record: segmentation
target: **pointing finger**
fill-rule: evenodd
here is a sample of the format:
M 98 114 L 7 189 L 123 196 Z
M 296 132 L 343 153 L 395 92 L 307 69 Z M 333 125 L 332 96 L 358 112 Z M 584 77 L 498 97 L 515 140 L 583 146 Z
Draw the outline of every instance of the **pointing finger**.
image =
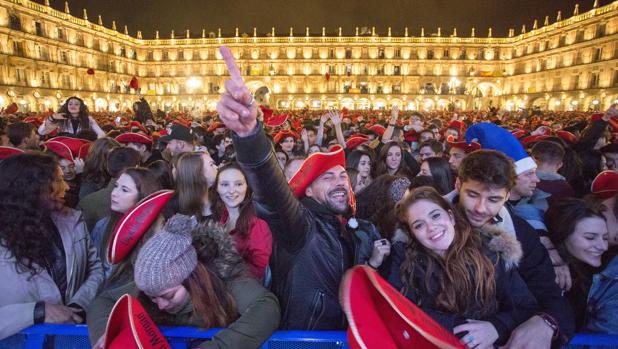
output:
M 220 46 L 220 52 L 224 61 L 225 61 L 227 68 L 232 80 L 240 84 L 243 83 L 243 80 L 239 69 L 238 68 L 234 58 L 230 50 L 225 46 Z

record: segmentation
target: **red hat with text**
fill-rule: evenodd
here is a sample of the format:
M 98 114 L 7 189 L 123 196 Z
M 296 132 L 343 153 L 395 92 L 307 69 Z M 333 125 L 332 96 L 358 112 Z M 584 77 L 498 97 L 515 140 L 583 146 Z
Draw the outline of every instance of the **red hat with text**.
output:
M 606 170 L 598 174 L 593 181 L 591 187 L 591 192 L 596 196 L 603 198 L 608 198 L 618 194 L 618 173 L 614 171 Z
M 108 249 L 107 254 L 108 261 L 112 264 L 116 264 L 123 260 L 132 250 L 143 235 L 157 218 L 160 212 L 175 193 L 171 190 L 162 190 L 154 193 L 141 200 L 137 205 L 126 212 L 119 222 L 115 226 Z
M 131 143 L 138 143 L 142 144 L 151 145 L 153 142 L 152 138 L 143 134 L 128 132 L 130 133 L 125 133 L 118 136 L 114 139 L 120 143 L 126 144 Z
M 104 349 L 172 349 L 156 325 L 138 300 L 129 294 L 124 294 L 115 304 L 109 317 L 108 322 L 106 327 Z
M 340 302 L 349 322 L 348 332 L 348 341 L 351 349 L 402 349 L 406 348 L 425 349 L 461 349 L 466 348 L 456 337 L 440 325 L 394 288 L 374 270 L 367 266 L 357 266 L 346 272 L 340 287 Z

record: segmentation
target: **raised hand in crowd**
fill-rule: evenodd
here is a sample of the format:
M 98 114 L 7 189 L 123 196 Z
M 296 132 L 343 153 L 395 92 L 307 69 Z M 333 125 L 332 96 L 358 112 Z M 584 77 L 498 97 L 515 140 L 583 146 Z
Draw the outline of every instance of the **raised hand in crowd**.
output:
M 225 87 L 226 91 L 221 97 L 217 105 L 217 110 L 222 121 L 227 127 L 241 137 L 247 137 L 255 130 L 257 123 L 257 105 L 242 77 L 240 71 L 230 50 L 224 46 L 220 46 L 220 52 L 230 74 L 230 79 L 225 81 Z

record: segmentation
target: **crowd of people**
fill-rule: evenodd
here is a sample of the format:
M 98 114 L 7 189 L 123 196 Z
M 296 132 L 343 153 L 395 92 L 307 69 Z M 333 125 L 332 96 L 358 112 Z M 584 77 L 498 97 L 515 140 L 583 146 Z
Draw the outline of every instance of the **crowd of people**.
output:
M 277 329 L 304 330 L 344 330 L 349 326 L 338 295 L 344 273 L 356 265 L 370 266 L 403 295 L 470 348 L 551 348 L 565 344 L 577 332 L 618 334 L 618 168 L 618 110 L 615 104 L 603 113 L 526 110 L 512 112 L 496 109 L 471 111 L 451 110 L 424 112 L 392 110 L 273 110 L 255 103 L 227 47 L 220 48 L 230 74 L 216 111 L 197 117 L 181 112 L 152 112 L 143 97 L 126 113 L 91 112 L 79 97 L 69 97 L 57 112 L 23 114 L 11 105 L 0 113 L 0 305 L 0 340 L 31 325 L 43 323 L 86 324 L 94 348 L 106 347 L 106 328 L 115 304 L 127 293 L 138 300 L 156 324 L 223 329 L 200 348 L 257 348 Z

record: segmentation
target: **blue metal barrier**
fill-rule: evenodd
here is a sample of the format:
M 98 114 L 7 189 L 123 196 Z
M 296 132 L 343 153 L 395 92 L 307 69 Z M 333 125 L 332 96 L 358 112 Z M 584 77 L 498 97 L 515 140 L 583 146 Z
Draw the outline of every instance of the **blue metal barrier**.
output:
M 0 341 L 0 349 L 90 349 L 90 344 L 88 340 L 87 326 L 83 325 L 36 325 L 28 328 L 13 336 Z M 346 333 L 337 331 L 277 331 L 262 345 L 261 349 L 349 349 Z M 202 330 L 190 327 L 160 327 L 161 330 L 173 349 L 188 349 L 193 348 L 203 341 L 212 338 L 220 329 Z M 618 349 L 618 336 L 583 334 L 577 334 L 564 349 Z

